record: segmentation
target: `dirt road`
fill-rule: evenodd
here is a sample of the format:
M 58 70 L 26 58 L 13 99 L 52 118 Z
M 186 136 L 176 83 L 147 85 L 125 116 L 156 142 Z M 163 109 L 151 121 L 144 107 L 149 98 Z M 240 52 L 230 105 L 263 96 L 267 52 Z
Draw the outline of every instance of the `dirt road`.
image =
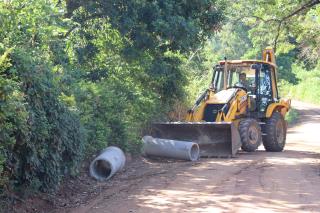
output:
M 126 172 L 115 177 L 119 179 L 117 183 L 110 187 L 101 191 L 99 195 L 88 203 L 70 211 L 73 212 L 97 212 L 123 213 L 134 212 L 144 213 L 157 212 L 281 212 L 320 212 L 320 108 L 315 107 L 308 104 L 293 102 L 294 107 L 300 112 L 300 120 L 296 125 L 288 129 L 287 144 L 284 152 L 278 153 L 271 153 L 265 152 L 262 146 L 256 153 L 239 153 L 236 159 L 202 159 L 197 163 L 148 160 L 144 159 L 142 164 L 137 162 L 132 162 Z

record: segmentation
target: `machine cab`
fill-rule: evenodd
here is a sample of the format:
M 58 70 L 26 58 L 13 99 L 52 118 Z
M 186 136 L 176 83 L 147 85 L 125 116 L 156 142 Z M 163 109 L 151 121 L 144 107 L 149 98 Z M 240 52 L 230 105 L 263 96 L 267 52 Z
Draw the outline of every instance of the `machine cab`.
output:
M 250 112 L 264 113 L 269 105 L 271 103 L 278 102 L 278 93 L 276 85 L 276 80 L 275 65 L 269 62 L 259 61 L 249 61 L 236 60 L 232 61 L 222 61 L 215 67 L 213 76 L 212 81 L 212 88 L 217 92 L 228 89 L 233 88 L 238 88 L 246 91 L 249 98 L 251 107 L 250 108 Z

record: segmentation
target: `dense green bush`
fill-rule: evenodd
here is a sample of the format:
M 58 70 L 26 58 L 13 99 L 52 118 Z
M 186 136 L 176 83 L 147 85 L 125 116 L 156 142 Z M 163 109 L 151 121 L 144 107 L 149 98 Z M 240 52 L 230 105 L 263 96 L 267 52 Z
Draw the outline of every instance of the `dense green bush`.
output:
M 116 79 L 110 79 L 98 83 L 86 82 L 81 82 L 78 91 L 75 95 L 75 99 L 81 115 L 81 121 L 87 133 L 86 154 L 90 154 L 104 148 L 109 145 L 119 146 L 126 151 L 139 151 L 140 138 L 141 134 L 141 130 L 145 127 L 152 116 L 152 112 L 158 107 L 154 107 L 154 99 L 150 95 L 133 85 L 129 86 L 116 81 Z
M 8 70 L 11 65 L 9 57 L 9 52 L 12 50 L 8 50 L 5 52 L 1 54 L 3 54 L 0 58 L 0 188 L 2 189 L 8 182 L 11 176 L 11 172 L 12 168 L 8 164 L 8 160 L 11 155 L 17 140 L 23 140 L 28 138 L 28 132 L 27 119 L 28 115 L 24 99 L 23 94 L 19 87 L 19 83 L 14 79 L 8 77 L 9 75 Z
M 1 101 L 1 144 L 2 174 L 3 180 L 1 185 L 6 186 L 7 190 L 17 189 L 46 190 L 55 188 L 63 176 L 76 173 L 82 156 L 84 145 L 84 137 L 79 118 L 76 113 L 69 110 L 58 98 L 60 93 L 59 84 L 54 80 L 55 76 L 52 72 L 52 67 L 48 64 L 44 63 L 40 56 L 36 59 L 23 49 L 17 49 L 12 52 L 10 58 L 7 53 L 3 57 L 7 57 L 1 65 L 1 77 L 2 91 L 5 92 Z M 8 185 L 8 180 L 10 180 L 11 185 Z
M 0 65 L 1 100 L 0 113 L 1 117 L 0 130 L 0 168 L 1 190 L 5 192 L 27 192 L 40 190 L 45 191 L 52 190 L 57 187 L 63 176 L 75 174 L 82 159 L 85 142 L 85 135 L 77 111 L 70 109 L 60 97 L 62 91 L 61 82 L 63 76 L 61 64 L 67 60 L 63 52 L 65 41 L 58 38 L 64 31 L 64 26 L 68 26 L 68 22 L 58 17 L 62 14 L 58 7 L 52 7 L 55 1 L 31 1 L 6 1 L 0 3 L 0 21 L 1 25 L 0 34 L 0 55 L 2 55 Z

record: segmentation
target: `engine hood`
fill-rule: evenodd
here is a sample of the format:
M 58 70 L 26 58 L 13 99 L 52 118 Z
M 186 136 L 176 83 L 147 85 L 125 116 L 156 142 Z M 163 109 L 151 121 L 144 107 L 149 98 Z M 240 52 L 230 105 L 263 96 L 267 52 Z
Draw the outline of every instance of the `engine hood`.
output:
M 207 100 L 207 103 L 210 104 L 223 104 L 228 102 L 232 97 L 235 93 L 237 89 L 235 88 L 231 88 L 229 89 L 220 91 L 216 93 Z

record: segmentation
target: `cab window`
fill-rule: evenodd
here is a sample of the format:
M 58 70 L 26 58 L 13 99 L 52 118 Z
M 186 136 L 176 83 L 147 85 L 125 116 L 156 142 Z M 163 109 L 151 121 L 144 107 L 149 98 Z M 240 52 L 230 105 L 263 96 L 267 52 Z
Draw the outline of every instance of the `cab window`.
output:
M 257 95 L 259 96 L 260 102 L 260 111 L 265 111 L 270 102 L 272 102 L 272 94 L 271 75 L 272 69 L 270 65 L 263 65 L 258 75 L 259 86 L 257 89 Z

